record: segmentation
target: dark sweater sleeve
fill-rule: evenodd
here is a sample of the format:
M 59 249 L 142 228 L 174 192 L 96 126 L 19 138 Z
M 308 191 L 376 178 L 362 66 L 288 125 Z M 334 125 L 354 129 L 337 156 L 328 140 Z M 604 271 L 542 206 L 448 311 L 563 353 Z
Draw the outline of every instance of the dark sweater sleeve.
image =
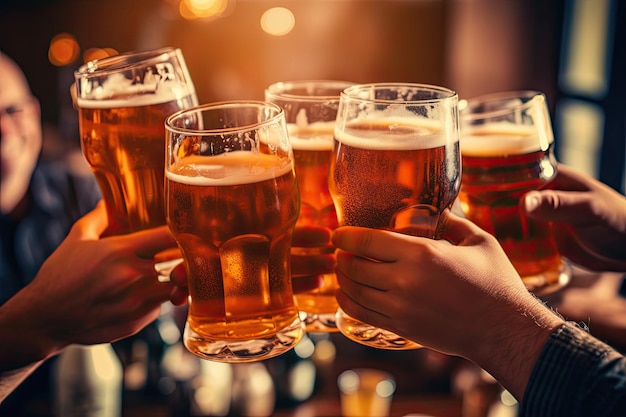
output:
M 626 417 L 626 358 L 609 346 L 595 338 L 574 323 L 566 323 L 554 332 L 544 347 L 535 365 L 527 386 L 521 406 L 519 417 L 617 417 Z

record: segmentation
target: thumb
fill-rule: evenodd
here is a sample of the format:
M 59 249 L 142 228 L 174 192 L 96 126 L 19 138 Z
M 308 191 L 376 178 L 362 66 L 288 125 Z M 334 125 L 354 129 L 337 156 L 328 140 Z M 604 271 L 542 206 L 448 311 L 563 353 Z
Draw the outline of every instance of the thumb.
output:
M 592 203 L 588 193 L 580 192 L 572 192 L 552 190 L 544 190 L 540 191 L 532 191 L 524 195 L 521 201 L 522 209 L 529 217 L 544 221 L 555 221 L 569 223 L 575 225 L 585 222 L 594 216 L 592 209 Z
M 483 234 L 487 234 L 482 229 L 472 222 L 466 219 L 451 213 L 448 217 L 445 230 L 443 234 L 442 238 L 455 245 L 460 246 L 467 245 L 474 241 L 475 236 Z

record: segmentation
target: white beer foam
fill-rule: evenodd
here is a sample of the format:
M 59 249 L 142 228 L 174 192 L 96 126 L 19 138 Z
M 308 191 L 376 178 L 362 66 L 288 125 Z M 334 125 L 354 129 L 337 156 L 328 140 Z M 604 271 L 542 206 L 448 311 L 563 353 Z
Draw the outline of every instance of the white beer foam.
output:
M 461 132 L 461 141 L 460 143 L 461 153 L 466 156 L 487 157 L 523 154 L 542 150 L 542 143 L 550 144 L 554 140 L 552 135 L 547 135 L 547 139 L 541 142 L 538 136 L 537 128 L 529 125 L 520 125 L 504 122 L 493 123 L 476 126 L 463 126 Z
M 195 93 L 193 87 L 180 82 L 170 81 L 160 84 L 156 90 L 154 84 L 143 85 L 139 84 L 132 85 L 132 80 L 127 79 L 121 74 L 112 74 L 103 85 L 97 87 L 91 91 L 86 93 L 86 97 L 77 97 L 77 105 L 82 108 L 98 109 L 102 108 L 106 109 L 110 108 L 131 107 L 154 105 L 184 98 Z M 110 98 L 120 94 L 124 98 Z
M 200 156 L 196 155 L 185 157 L 181 165 L 184 173 L 171 172 L 172 166 L 168 167 L 165 173 L 169 180 L 184 184 L 200 186 L 225 186 L 240 185 L 256 183 L 276 178 L 287 173 L 292 169 L 292 165 L 277 157 L 265 154 L 257 154 L 246 151 L 235 151 L 213 156 Z
M 335 135 L 338 141 L 346 145 L 362 149 L 377 150 L 419 150 L 436 148 L 456 143 L 459 139 L 456 131 L 444 132 L 441 125 L 438 121 L 419 117 L 384 117 L 362 119 L 351 121 L 343 131 L 336 130 Z M 376 125 L 378 129 L 367 130 L 363 129 L 350 129 L 351 125 L 361 126 L 366 125 Z M 381 128 L 386 126 L 386 130 Z
M 330 122 L 314 122 L 310 124 L 301 125 L 299 124 L 287 124 L 290 141 L 293 149 L 298 150 L 321 151 L 328 151 L 332 150 L 333 140 L 334 121 Z

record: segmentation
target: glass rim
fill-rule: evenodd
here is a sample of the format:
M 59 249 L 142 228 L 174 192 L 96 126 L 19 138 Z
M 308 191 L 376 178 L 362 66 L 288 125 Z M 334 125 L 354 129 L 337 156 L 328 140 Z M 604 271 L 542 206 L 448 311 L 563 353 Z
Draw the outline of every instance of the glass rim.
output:
M 139 65 L 144 65 L 152 61 L 157 62 L 163 61 L 163 57 L 175 55 L 181 57 L 181 52 L 180 48 L 168 46 L 155 49 L 138 51 L 129 51 L 114 55 L 96 59 L 87 62 L 81 65 L 74 73 L 75 79 L 84 78 L 88 78 L 92 76 L 98 76 L 131 69 Z
M 512 112 L 524 110 L 533 106 L 538 99 L 544 103 L 548 102 L 545 94 L 537 90 L 512 90 L 485 94 L 461 100 L 459 104 L 459 118 L 466 121 L 485 119 L 507 115 Z M 505 107 L 476 112 L 470 112 L 469 109 L 474 106 L 487 103 L 496 103 L 500 101 L 510 100 L 516 98 L 522 99 L 527 98 L 528 100 L 518 104 Z
M 314 101 L 339 99 L 341 92 L 346 88 L 357 85 L 355 82 L 339 80 L 323 79 L 302 79 L 304 80 L 281 81 L 271 84 L 265 89 L 265 93 L 270 95 L 274 98 L 287 99 L 297 99 L 303 101 Z M 295 87 L 296 88 L 300 87 L 304 88 L 309 85 L 319 86 L 323 88 L 331 89 L 336 87 L 339 92 L 335 95 L 326 94 L 314 95 L 297 94 L 286 92 Z
M 387 103 L 394 104 L 425 104 L 439 102 L 451 99 L 458 98 L 457 92 L 449 88 L 436 85 L 419 83 L 399 82 L 374 82 L 365 84 L 356 84 L 345 89 L 341 94 L 342 98 L 372 103 L 378 103 L 383 104 Z M 403 88 L 412 89 L 416 91 L 437 92 L 441 94 L 441 97 L 410 100 L 394 100 L 363 97 L 355 96 L 353 92 L 362 91 L 369 89 L 383 89 L 386 88 Z
M 284 117 L 284 111 L 281 107 L 274 103 L 257 100 L 227 100 L 215 102 L 207 103 L 180 110 L 167 117 L 164 123 L 166 130 L 177 133 L 187 135 L 206 135 L 230 133 L 243 130 L 250 130 L 274 123 Z M 261 109 L 262 108 L 272 108 L 277 112 L 267 119 L 259 122 L 232 127 L 205 129 L 197 129 L 173 126 L 172 124 L 175 120 L 192 113 L 202 113 L 208 110 L 227 109 L 240 107 L 245 107 Z

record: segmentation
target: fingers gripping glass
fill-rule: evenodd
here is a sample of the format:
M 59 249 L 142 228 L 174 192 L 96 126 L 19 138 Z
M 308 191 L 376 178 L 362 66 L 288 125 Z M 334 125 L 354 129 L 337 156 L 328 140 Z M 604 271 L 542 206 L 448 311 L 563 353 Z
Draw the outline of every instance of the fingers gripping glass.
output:
M 543 94 L 535 91 L 512 91 L 481 96 L 466 100 L 460 112 L 462 161 L 463 165 L 462 185 L 459 197 L 461 209 L 466 217 L 497 238 L 528 289 L 539 295 L 544 295 L 562 288 L 569 282 L 571 273 L 570 267 L 561 257 L 552 230 L 552 224 L 531 219 L 520 210 L 520 199 L 526 192 L 545 188 L 557 174 L 557 164 L 554 155 L 554 139 L 546 99 Z
M 382 83 L 348 87 L 341 95 L 334 133 L 334 144 L 329 176 L 329 186 L 336 208 L 339 224 L 389 230 L 411 235 L 433 238 L 439 238 L 444 229 L 448 214 L 459 190 L 461 170 L 459 144 L 457 94 L 443 87 L 414 84 Z M 340 309 L 337 314 L 337 326 L 346 337 L 365 345 L 385 349 L 402 350 L 419 348 L 418 344 L 384 329 L 380 329 L 351 317 Z
M 188 72 L 182 52 L 178 49 L 168 47 L 149 51 L 131 52 L 88 62 L 75 71 L 75 84 L 70 90 L 78 112 L 82 151 L 97 180 L 107 211 L 108 227 L 104 235 L 117 235 L 165 225 L 163 183 L 164 185 L 165 135 L 164 124 L 166 117 L 177 111 L 197 104 L 195 88 Z M 155 255 L 155 268 L 161 281 L 169 281 L 169 274 L 180 260 L 180 254 L 173 248 Z

